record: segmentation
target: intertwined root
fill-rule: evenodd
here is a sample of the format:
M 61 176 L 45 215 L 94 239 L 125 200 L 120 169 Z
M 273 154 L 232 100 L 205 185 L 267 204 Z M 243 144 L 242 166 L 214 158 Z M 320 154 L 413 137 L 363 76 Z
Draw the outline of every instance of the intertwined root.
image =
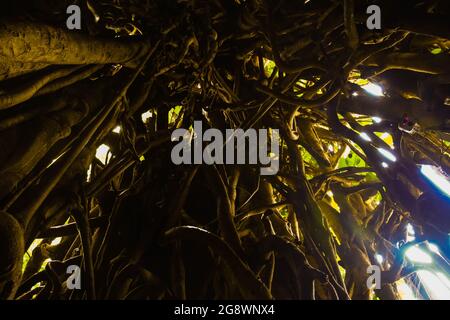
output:
M 11 215 L 9 213 L 0 211 L 0 299 L 12 299 L 20 283 L 21 277 L 21 271 L 24 252 L 24 244 L 23 229 L 17 220 Z

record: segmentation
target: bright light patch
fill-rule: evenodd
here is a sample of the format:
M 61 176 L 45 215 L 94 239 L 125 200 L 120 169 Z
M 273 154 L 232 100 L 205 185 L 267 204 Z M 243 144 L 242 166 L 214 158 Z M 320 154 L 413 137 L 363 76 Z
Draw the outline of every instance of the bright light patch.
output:
M 432 165 L 422 165 L 421 168 L 421 173 L 431 182 L 448 196 L 450 196 L 450 180 L 448 176 L 444 173 L 437 167 Z
M 418 300 L 418 299 L 411 287 L 403 280 L 405 279 L 400 279 L 400 280 L 396 282 L 396 287 L 399 294 L 402 300 Z
M 393 162 L 396 162 L 397 160 L 396 156 L 394 154 L 387 150 L 383 148 L 378 148 L 379 153 L 383 155 L 384 157 Z
M 100 161 L 105 165 L 108 161 L 109 160 L 111 155 L 109 146 L 103 144 L 99 146 L 96 151 L 96 158 Z
M 92 164 L 90 164 L 89 169 L 88 167 L 86 181 L 89 182 L 91 181 L 92 168 Z
M 415 231 L 413 227 L 409 222 L 406 227 L 407 232 L 413 235 L 415 235 Z
M 432 300 L 450 300 L 450 288 L 448 285 L 448 278 L 440 272 L 440 277 L 436 274 L 428 270 L 418 270 L 417 274 L 427 293 Z M 445 278 L 446 281 L 442 281 L 441 277 Z
M 31 244 L 29 248 L 27 249 L 27 253 L 31 256 L 34 249 L 39 245 L 40 245 L 43 239 L 35 239 Z
M 63 152 L 62 154 L 57 157 L 58 158 L 53 159 L 49 165 L 46 167 L 49 168 L 51 166 L 59 159 L 65 154 Z
M 441 254 L 440 253 L 438 246 L 434 245 L 436 244 L 431 243 L 427 243 L 427 245 L 430 251 L 431 251 L 437 254 Z
M 121 128 L 122 127 L 118 126 L 113 129 L 113 133 L 115 133 L 119 134 L 121 132 Z
M 385 132 L 379 137 L 382 139 L 382 140 L 388 144 L 389 144 L 391 149 L 395 149 L 394 145 L 393 144 L 393 139 L 391 135 L 389 133 Z
M 378 85 L 371 83 L 367 83 L 369 84 L 363 85 L 360 87 L 365 90 L 367 92 L 375 96 L 384 96 L 383 89 Z
M 377 123 L 381 123 L 382 121 L 383 120 L 379 117 L 372 117 L 373 122 Z
M 446 286 L 449 288 L 450 288 L 450 281 L 448 277 L 443 273 L 441 272 L 437 272 L 436 274 L 438 277 L 444 284 Z
M 334 152 L 334 148 L 332 144 L 329 144 L 328 147 L 328 151 L 330 152 Z
M 415 240 L 415 231 L 413 227 L 409 222 L 406 227 L 407 234 L 406 237 L 406 242 L 410 242 Z
M 364 132 L 360 133 L 359 135 L 363 140 L 371 142 L 369 141 L 373 141 L 372 140 L 368 134 Z
M 152 118 L 153 117 L 153 113 L 150 111 L 148 111 L 146 112 L 141 115 L 141 120 L 142 118 L 143 123 L 146 123 L 148 119 Z
M 405 251 L 406 258 L 407 257 L 410 261 L 414 262 L 426 264 L 431 264 L 432 262 L 432 257 L 427 253 L 418 247 L 417 246 L 413 246 L 409 248 Z
M 55 238 L 51 243 L 52 246 L 56 246 L 57 245 L 61 242 L 62 238 L 63 237 L 57 237 L 59 238 Z
M 342 159 L 343 157 L 344 159 L 347 158 L 351 151 L 350 147 L 347 145 L 346 144 L 344 151 L 342 155 Z
M 381 264 L 382 264 L 384 260 L 382 255 L 381 255 L 377 253 L 376 255 L 375 253 L 375 258 L 378 263 Z
M 388 168 L 389 166 L 386 162 L 382 162 L 381 164 L 383 168 Z

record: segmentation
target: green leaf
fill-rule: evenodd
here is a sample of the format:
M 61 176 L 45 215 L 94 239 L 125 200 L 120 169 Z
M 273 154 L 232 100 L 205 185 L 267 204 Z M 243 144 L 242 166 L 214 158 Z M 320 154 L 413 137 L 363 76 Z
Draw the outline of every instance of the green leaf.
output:
M 366 165 L 365 161 L 355 153 L 352 151 L 350 151 L 346 157 L 341 157 L 339 160 L 338 168 L 347 167 L 365 167 Z
M 432 54 L 436 55 L 442 53 L 442 49 L 439 47 L 435 48 L 434 47 L 431 51 Z
M 176 106 L 169 110 L 168 118 L 169 122 L 169 125 L 174 124 L 177 119 L 182 108 L 182 106 Z

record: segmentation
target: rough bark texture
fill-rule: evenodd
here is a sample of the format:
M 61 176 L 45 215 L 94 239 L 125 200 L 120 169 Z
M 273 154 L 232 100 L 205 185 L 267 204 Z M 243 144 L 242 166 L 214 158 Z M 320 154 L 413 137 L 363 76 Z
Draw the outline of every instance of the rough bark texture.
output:
M 0 41 L 2 45 L 0 49 L 0 80 L 9 78 L 13 76 L 34 70 L 42 69 L 43 66 L 49 65 L 74 64 L 72 65 L 118 63 L 130 66 L 136 66 L 139 60 L 149 47 L 148 43 L 132 40 L 115 40 L 92 37 L 75 32 L 36 23 L 16 21 L 1 21 L 0 26 Z

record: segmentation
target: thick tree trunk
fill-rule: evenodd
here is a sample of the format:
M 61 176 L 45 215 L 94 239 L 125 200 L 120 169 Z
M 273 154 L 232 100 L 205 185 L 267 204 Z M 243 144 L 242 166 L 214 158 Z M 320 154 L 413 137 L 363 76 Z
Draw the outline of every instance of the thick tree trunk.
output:
M 3 22 L 0 25 L 0 76 L 0 80 L 10 78 L 33 70 L 37 70 L 49 65 L 75 65 L 96 64 L 119 63 L 129 67 L 135 67 L 142 56 L 150 47 L 149 43 L 138 41 L 130 41 L 95 38 L 81 33 L 60 29 L 51 26 L 28 22 Z

